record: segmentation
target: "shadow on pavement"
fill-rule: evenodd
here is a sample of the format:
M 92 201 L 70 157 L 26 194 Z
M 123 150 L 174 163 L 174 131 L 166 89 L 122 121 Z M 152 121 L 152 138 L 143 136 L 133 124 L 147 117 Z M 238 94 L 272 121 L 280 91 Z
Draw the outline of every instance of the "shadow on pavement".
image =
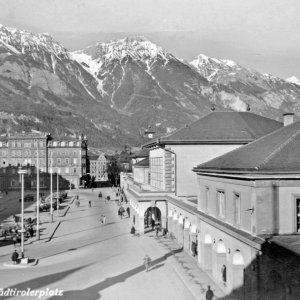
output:
M 141 272 L 145 271 L 144 264 L 135 268 L 125 272 L 113 277 L 109 277 L 105 279 L 105 280 L 85 289 L 81 290 L 73 290 L 65 292 L 63 296 L 59 297 L 59 299 L 67 300 L 68 299 L 74 299 L 95 300 L 101 298 L 100 292 L 116 284 L 124 282 L 129 278 Z M 162 267 L 165 264 L 161 263 L 169 257 L 183 250 L 183 247 L 169 252 L 163 256 L 159 258 L 152 261 L 152 268 L 148 271 L 150 272 L 155 269 Z M 57 299 L 57 297 L 51 297 L 50 299 Z
M 15 289 L 18 291 L 22 290 L 26 290 L 29 288 L 32 290 L 40 290 L 44 288 L 46 291 L 46 287 L 55 282 L 59 281 L 75 272 L 76 272 L 89 266 L 90 265 L 86 265 L 81 267 L 80 267 L 54 274 L 43 276 L 38 278 L 34 278 L 24 282 L 8 287 L 7 289 L 11 289 L 11 290 Z M 11 296 L 2 296 L 1 299 L 7 299 L 12 298 Z M 87 299 L 83 297 L 78 299 Z M 64 297 L 59 297 L 60 300 Z

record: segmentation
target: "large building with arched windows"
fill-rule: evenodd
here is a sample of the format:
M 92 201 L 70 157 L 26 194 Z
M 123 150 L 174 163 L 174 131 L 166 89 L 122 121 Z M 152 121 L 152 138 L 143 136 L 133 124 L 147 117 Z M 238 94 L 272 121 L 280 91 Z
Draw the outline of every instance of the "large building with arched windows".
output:
M 292 294 L 296 286 L 286 284 L 292 278 L 282 274 L 285 267 L 300 266 L 296 257 L 287 253 L 282 261 L 280 256 L 283 251 L 299 252 L 296 241 L 290 244 L 286 241 L 295 239 L 298 212 L 297 191 L 300 186 L 296 174 L 273 177 L 270 172 L 267 177 L 257 174 L 244 172 L 242 161 L 237 154 L 245 148 L 250 149 L 248 158 L 244 157 L 249 163 L 251 151 L 265 163 L 282 148 L 276 143 L 277 150 L 273 153 L 252 146 L 257 144 L 266 137 L 274 135 L 281 130 L 287 138 L 282 144 L 291 143 L 291 148 L 282 159 L 280 163 L 285 164 L 292 153 L 297 153 L 295 144 L 288 138 L 299 133 L 296 129 L 289 137 L 282 123 L 247 112 L 213 112 L 192 124 L 168 136 L 149 141 L 144 147 L 149 150 L 149 155 L 138 159 L 133 166 L 133 172 L 121 174 L 121 186 L 124 196 L 131 206 L 131 220 L 136 229 L 143 234 L 152 229 L 152 224 L 159 224 L 171 234 L 195 260 L 196 264 L 208 273 L 223 290 L 227 294 L 240 299 L 262 299 L 261 295 Z M 206 170 L 205 166 L 218 157 L 225 157 L 232 155 L 225 171 L 218 165 L 213 166 L 213 171 Z M 227 170 L 239 167 L 242 168 L 233 175 Z M 281 185 L 282 200 L 280 202 L 278 192 Z M 284 238 L 278 230 L 291 235 Z M 286 195 L 289 199 L 285 204 L 283 199 Z M 272 250 L 282 246 L 279 251 Z M 285 213 L 287 205 L 289 215 Z M 281 299 L 295 299 L 286 297 Z M 299 283 L 294 278 L 293 282 Z

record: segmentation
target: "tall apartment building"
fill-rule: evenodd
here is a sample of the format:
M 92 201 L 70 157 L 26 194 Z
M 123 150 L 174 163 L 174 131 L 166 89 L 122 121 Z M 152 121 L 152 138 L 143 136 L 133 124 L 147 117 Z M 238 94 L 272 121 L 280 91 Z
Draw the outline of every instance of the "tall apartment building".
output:
M 39 170 L 46 173 L 50 172 L 57 173 L 77 188 L 80 184 L 80 178 L 88 172 L 87 155 L 87 140 L 82 134 L 78 139 L 68 140 L 53 140 L 49 133 L 15 133 L 0 138 L 0 160 L 1 168 L 5 168 L 11 166 L 37 166 L 37 158 L 39 158 Z
M 91 177 L 95 177 L 95 181 L 97 182 L 102 181 L 106 181 L 108 180 L 107 173 L 107 160 L 103 152 L 102 154 L 98 155 L 93 155 L 89 157 L 90 167 L 90 173 Z

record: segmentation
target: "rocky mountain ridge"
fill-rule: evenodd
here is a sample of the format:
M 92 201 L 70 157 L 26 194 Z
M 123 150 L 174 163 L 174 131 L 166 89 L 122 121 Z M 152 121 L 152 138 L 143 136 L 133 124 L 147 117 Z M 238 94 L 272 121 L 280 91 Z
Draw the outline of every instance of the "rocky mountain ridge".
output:
M 242 67 L 230 60 L 219 60 L 200 55 L 189 64 L 142 37 L 134 37 L 98 44 L 71 53 L 47 34 L 34 35 L 28 32 L 0 26 L 0 134 L 11 131 L 35 130 L 50 131 L 55 137 L 78 134 L 85 131 L 92 146 L 106 148 L 122 148 L 125 143 L 135 146 L 144 142 L 144 131 L 150 124 L 159 134 L 168 133 L 196 120 L 209 111 L 213 102 L 217 110 L 245 110 L 248 103 L 254 112 L 279 119 L 282 113 L 291 110 L 298 114 L 299 106 L 300 86 L 272 76 L 262 74 Z

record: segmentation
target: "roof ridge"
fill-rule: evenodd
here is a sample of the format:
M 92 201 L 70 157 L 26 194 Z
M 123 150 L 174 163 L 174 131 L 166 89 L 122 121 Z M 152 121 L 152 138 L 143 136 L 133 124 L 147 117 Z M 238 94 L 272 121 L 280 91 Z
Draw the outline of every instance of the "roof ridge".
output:
M 291 135 L 288 139 L 277 148 L 273 151 L 263 160 L 261 164 L 260 164 L 255 168 L 259 169 L 262 166 L 267 163 L 279 152 L 290 143 L 300 134 L 300 129 L 298 129 L 295 133 Z

